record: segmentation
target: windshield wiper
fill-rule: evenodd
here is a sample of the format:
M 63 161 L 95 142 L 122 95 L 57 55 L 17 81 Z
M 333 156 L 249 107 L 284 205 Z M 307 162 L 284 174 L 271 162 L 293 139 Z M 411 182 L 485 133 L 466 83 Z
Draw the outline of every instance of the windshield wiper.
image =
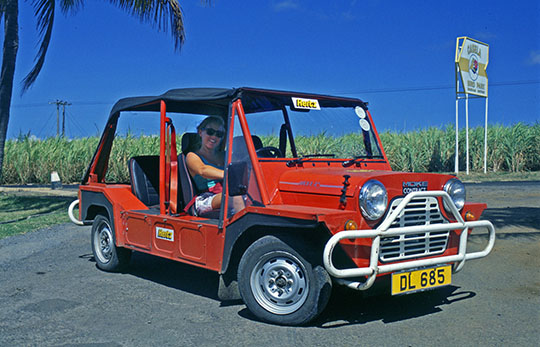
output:
M 286 165 L 289 167 L 291 167 L 301 163 L 305 161 L 307 161 L 311 158 L 318 157 L 335 157 L 335 154 L 308 154 L 310 155 L 305 155 L 296 159 L 288 161 Z
M 360 163 L 366 159 L 366 156 L 355 156 L 354 158 L 346 161 L 342 163 L 343 168 L 344 167 L 348 167 L 353 165 L 356 164 Z

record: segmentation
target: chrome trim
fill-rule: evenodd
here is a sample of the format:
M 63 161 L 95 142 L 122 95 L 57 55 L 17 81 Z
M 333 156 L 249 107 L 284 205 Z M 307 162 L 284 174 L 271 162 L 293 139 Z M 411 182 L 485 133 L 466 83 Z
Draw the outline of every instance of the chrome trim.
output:
M 330 238 L 323 251 L 323 262 L 326 269 L 331 276 L 338 278 L 339 282 L 355 289 L 362 290 L 370 288 L 373 284 L 377 275 L 392 272 L 448 263 L 454 263 L 453 271 L 457 272 L 461 270 L 466 260 L 478 259 L 487 256 L 493 248 L 495 241 L 495 229 L 492 223 L 488 221 L 471 221 L 465 222 L 448 194 L 443 191 L 425 191 L 409 193 L 375 230 L 357 230 L 341 231 Z M 454 255 L 424 259 L 410 260 L 397 263 L 379 265 L 380 242 L 382 237 L 387 237 L 416 234 L 420 232 L 438 232 L 460 230 L 458 253 Z M 422 197 L 440 197 L 451 205 L 450 213 L 457 222 L 437 224 L 391 228 L 392 223 L 399 217 L 407 205 L 414 199 Z M 357 238 L 372 238 L 372 242 L 369 266 L 360 268 L 338 269 L 333 265 L 332 258 L 333 251 L 339 242 L 344 239 L 355 239 Z M 466 247 L 470 228 L 484 228 L 488 229 L 489 239 L 487 244 L 483 251 L 467 253 Z M 368 276 L 365 282 L 343 280 L 346 278 Z
M 380 245 L 380 260 L 383 262 L 398 261 L 408 259 L 442 254 L 446 250 L 448 243 L 449 231 L 435 231 L 433 232 L 420 232 L 416 234 L 406 234 L 388 237 L 382 237 Z M 435 224 L 445 224 L 449 222 L 443 215 L 440 210 L 438 199 L 432 196 L 413 199 L 407 204 L 402 212 L 391 225 L 390 229 L 411 226 L 421 226 Z M 399 198 L 392 201 L 390 208 L 390 212 L 394 211 L 403 199 Z

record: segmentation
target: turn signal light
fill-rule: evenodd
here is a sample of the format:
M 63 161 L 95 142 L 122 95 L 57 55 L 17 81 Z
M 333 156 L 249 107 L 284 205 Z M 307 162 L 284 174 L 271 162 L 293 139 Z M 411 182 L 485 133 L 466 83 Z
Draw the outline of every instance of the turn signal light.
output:
M 466 212 L 465 216 L 465 220 L 468 221 L 472 221 L 476 220 L 476 218 L 474 214 L 472 212 L 468 211 L 469 212 Z
M 357 230 L 358 227 L 356 222 L 353 220 L 348 220 L 345 225 L 345 230 Z

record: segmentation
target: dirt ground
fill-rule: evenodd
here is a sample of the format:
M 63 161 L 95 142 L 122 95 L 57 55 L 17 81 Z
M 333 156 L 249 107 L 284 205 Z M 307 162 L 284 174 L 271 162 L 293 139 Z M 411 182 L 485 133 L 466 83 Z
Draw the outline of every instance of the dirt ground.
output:
M 401 296 L 382 295 L 365 298 L 362 293 L 336 286 L 328 307 L 318 319 L 305 327 L 282 327 L 259 322 L 241 302 L 223 302 L 216 298 L 218 275 L 203 269 L 135 252 L 129 270 L 123 273 L 106 273 L 96 268 L 90 245 L 90 228 L 64 224 L 0 240 L 0 346 L 36 345 L 45 346 L 141 346 L 155 345 L 240 346 L 288 344 L 316 346 L 347 345 L 427 346 L 433 345 L 456 346 L 491 346 L 504 345 L 537 346 L 540 339 L 540 275 L 540 182 L 467 184 L 468 200 L 489 203 L 483 218 L 491 220 L 497 229 L 497 240 L 491 254 L 483 259 L 467 262 L 463 270 L 452 276 L 452 285 L 437 290 Z M 474 246 L 484 241 L 481 235 L 470 239 Z
M 239 302 L 221 302 L 216 296 L 218 277 L 213 272 L 136 252 L 132 259 L 130 269 L 124 273 L 106 273 L 96 268 L 90 245 L 90 228 L 64 224 L 0 240 L 0 346 L 139 346 L 158 345 L 239 346 L 288 344 L 317 346 L 342 345 L 431 346 L 491 346 L 504 345 L 537 346 L 540 339 L 540 257 L 540 182 L 519 182 L 467 184 L 468 200 L 488 203 L 488 208 L 482 217 L 493 222 L 497 230 L 497 240 L 491 254 L 483 259 L 467 262 L 463 270 L 452 277 L 452 285 L 433 291 L 401 296 L 381 296 L 365 297 L 359 292 L 336 287 L 328 307 L 319 318 L 307 327 L 282 327 L 261 323 Z M 472 247 L 481 244 L 484 240 L 480 236 L 471 238 Z M 19 190 L 16 194 L 33 194 L 37 191 Z

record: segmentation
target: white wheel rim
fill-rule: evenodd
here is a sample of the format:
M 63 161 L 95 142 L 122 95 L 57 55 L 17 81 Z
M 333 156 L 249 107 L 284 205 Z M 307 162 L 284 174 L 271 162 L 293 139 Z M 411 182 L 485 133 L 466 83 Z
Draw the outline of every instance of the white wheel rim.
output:
M 109 225 L 106 221 L 101 221 L 97 228 L 97 230 L 94 236 L 94 244 L 95 254 L 98 259 L 101 263 L 108 263 L 111 259 L 114 245 L 112 233 L 111 229 Z
M 263 257 L 256 265 L 253 269 L 250 278 L 251 291 L 258 304 L 266 310 L 274 314 L 281 315 L 291 314 L 299 309 L 306 301 L 309 291 L 309 284 L 304 267 L 298 259 L 287 253 L 277 254 L 274 252 Z

